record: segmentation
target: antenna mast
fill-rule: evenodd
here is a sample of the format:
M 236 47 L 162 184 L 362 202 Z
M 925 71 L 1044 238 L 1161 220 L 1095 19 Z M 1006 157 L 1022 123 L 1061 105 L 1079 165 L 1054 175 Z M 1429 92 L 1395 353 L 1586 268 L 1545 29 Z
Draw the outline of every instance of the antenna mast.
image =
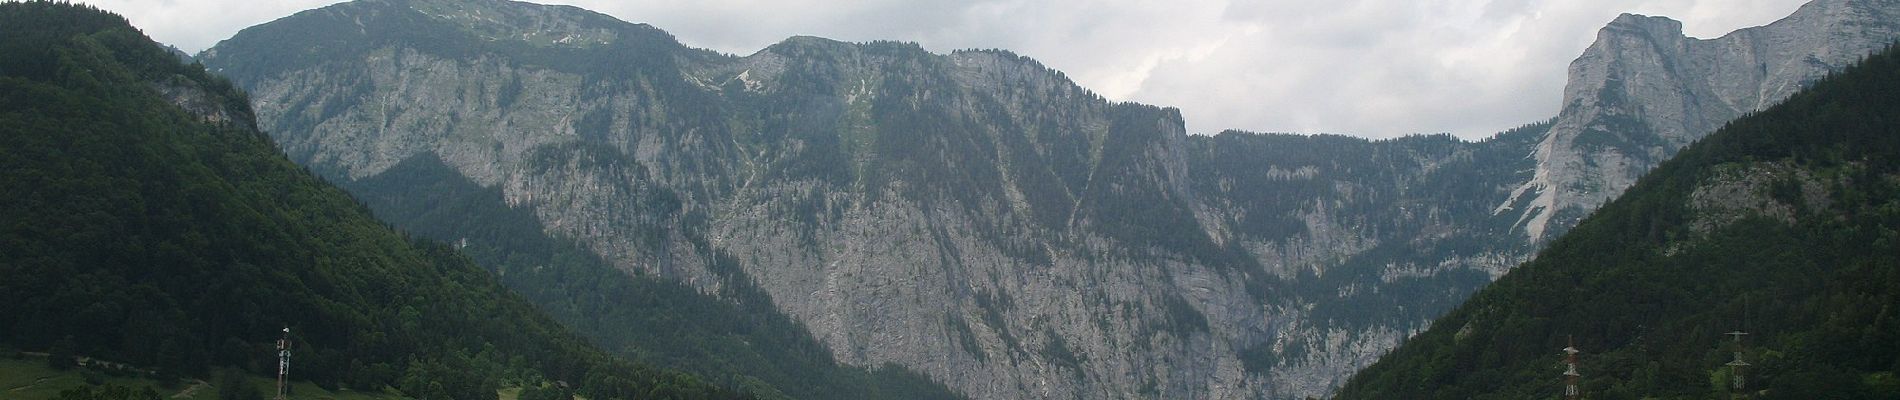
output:
M 279 368 L 277 380 L 277 390 L 275 400 L 287 400 L 286 383 L 286 378 L 289 366 L 291 342 L 288 336 L 290 331 L 287 326 L 282 330 L 283 336 L 277 341 L 277 345 L 279 360 Z

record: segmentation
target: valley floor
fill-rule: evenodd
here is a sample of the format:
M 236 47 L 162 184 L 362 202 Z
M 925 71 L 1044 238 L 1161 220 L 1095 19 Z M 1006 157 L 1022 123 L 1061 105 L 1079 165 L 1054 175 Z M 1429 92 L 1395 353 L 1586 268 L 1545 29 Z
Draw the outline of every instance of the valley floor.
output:
M 194 379 L 183 380 L 175 384 L 165 385 L 154 379 L 138 377 L 114 377 L 82 366 L 64 370 L 55 369 L 48 366 L 44 355 L 22 354 L 18 356 L 0 355 L 0 398 L 11 400 L 35 400 L 56 399 L 64 391 L 90 386 L 116 385 L 138 390 L 149 387 L 162 394 L 165 399 L 186 400 L 210 400 L 218 398 L 218 390 L 206 381 Z M 292 399 L 305 400 L 400 400 L 401 396 L 345 391 L 330 392 L 307 382 L 296 382 L 292 389 Z M 275 385 L 274 380 L 262 377 L 251 377 L 251 384 L 266 392 Z M 508 391 L 504 389 L 502 399 L 509 399 Z

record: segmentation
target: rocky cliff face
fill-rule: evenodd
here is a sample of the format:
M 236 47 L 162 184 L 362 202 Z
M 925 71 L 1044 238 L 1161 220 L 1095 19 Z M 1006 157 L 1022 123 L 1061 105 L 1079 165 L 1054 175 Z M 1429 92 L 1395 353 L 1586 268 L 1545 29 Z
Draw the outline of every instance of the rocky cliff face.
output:
M 997 50 L 932 54 L 906 43 L 845 43 L 799 36 L 742 58 L 683 47 L 663 32 L 573 8 L 498 1 L 364 0 L 310 11 L 250 29 L 206 52 L 201 60 L 251 91 L 259 119 L 294 159 L 338 179 L 369 178 L 410 157 L 436 157 L 477 183 L 498 188 L 512 205 L 533 210 L 551 234 L 578 239 L 625 270 L 660 274 L 714 291 L 725 276 L 749 278 L 847 364 L 904 366 L 979 398 L 1283 398 L 1322 394 L 1528 255 L 1533 246 L 1519 230 L 1535 222 L 1541 235 L 1555 206 L 1529 207 L 1559 193 L 1561 152 L 1530 149 L 1575 149 L 1577 125 L 1625 138 L 1654 133 L 1577 117 L 1584 110 L 1622 110 L 1626 117 L 1664 108 L 1651 96 L 1591 97 L 1642 80 L 1618 71 L 1618 84 L 1573 85 L 1565 116 L 1472 143 L 1441 135 L 1385 140 L 1231 132 L 1211 137 L 1187 136 L 1175 110 L 1105 100 L 1030 59 Z M 1619 60 L 1629 43 L 1598 44 L 1591 57 Z M 1606 39 L 1643 29 L 1618 27 L 1653 20 L 1625 18 L 1605 31 Z M 1720 123 L 1697 104 L 1678 113 L 1703 124 Z M 721 270 L 712 259 L 736 259 L 741 271 Z M 1660 159 L 1666 151 L 1608 152 Z M 1678 52 L 1651 57 L 1673 66 Z M 1593 160 L 1571 169 L 1622 164 Z
M 1716 39 L 1701 40 L 1684 36 L 1679 22 L 1661 17 L 1624 14 L 1599 32 L 1597 41 L 1571 64 L 1562 110 L 1548 133 L 1531 153 L 1538 162 L 1534 176 L 1517 187 L 1494 211 L 1499 214 L 1517 216 L 1519 229 L 1531 240 L 1541 241 L 1567 229 L 1604 202 L 1615 197 L 1657 163 L 1737 117 L 1770 106 L 1831 71 L 1835 71 L 1900 38 L 1900 3 L 1877 0 L 1818 0 L 1803 6 L 1795 14 L 1766 26 L 1739 30 Z

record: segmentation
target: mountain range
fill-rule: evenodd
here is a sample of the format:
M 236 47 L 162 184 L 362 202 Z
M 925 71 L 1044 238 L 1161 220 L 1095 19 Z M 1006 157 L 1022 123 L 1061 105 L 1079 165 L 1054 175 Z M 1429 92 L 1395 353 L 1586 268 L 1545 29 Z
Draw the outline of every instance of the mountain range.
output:
M 913 44 L 795 37 L 743 57 L 690 48 L 658 29 L 575 8 L 503 1 L 362 0 L 316 9 L 247 29 L 196 57 L 249 93 L 259 124 L 294 161 L 354 191 L 403 228 L 497 255 L 531 251 L 515 242 L 554 243 L 609 279 L 672 281 L 742 309 L 752 322 L 711 327 L 702 321 L 656 321 L 660 326 L 729 335 L 769 324 L 828 362 L 912 371 L 974 398 L 1279 398 L 1321 395 L 1532 254 L 1655 165 L 1730 119 L 1762 109 L 1894 40 L 1897 4 L 1867 0 L 1816 0 L 1782 21 L 1708 40 L 1684 37 L 1679 22 L 1625 14 L 1600 31 L 1597 42 L 1572 64 L 1560 115 L 1475 142 L 1439 135 L 1382 140 L 1230 131 L 1211 136 L 1188 135 L 1174 109 L 1106 100 L 1031 59 L 996 49 L 933 54 Z M 403 206 L 419 185 L 381 184 L 417 171 L 475 197 L 420 197 L 474 203 L 534 226 L 502 237 L 426 206 Z M 540 305 L 615 306 L 557 279 L 511 279 L 546 263 L 494 258 L 483 263 Z M 577 311 L 561 319 L 599 343 L 623 337 L 622 355 L 663 354 Z M 727 381 L 784 385 L 783 368 L 696 367 Z

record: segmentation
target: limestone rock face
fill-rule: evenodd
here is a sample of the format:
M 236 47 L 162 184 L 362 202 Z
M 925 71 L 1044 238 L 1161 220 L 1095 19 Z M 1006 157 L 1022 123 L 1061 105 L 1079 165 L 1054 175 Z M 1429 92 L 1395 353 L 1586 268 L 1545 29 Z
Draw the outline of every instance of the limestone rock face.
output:
M 1624 14 L 1600 31 L 1595 43 L 1570 66 L 1563 107 L 1551 130 L 1530 154 L 1538 161 L 1534 176 L 1523 183 L 1495 209 L 1497 214 L 1517 216 L 1517 226 L 1530 240 L 1541 241 L 1575 224 L 1580 218 L 1623 191 L 1654 165 L 1734 118 L 1773 105 L 1819 77 L 1843 67 L 1900 38 L 1900 2 L 1877 0 L 1818 0 L 1805 5 L 1790 16 L 1769 25 L 1739 30 L 1715 39 L 1697 39 L 1684 36 L 1679 22 L 1665 18 Z
M 361 0 L 307 12 L 246 30 L 200 56 L 207 65 L 250 91 L 259 121 L 292 158 L 335 179 L 369 178 L 410 157 L 431 156 L 538 216 L 548 233 L 578 240 L 622 269 L 670 277 L 714 292 L 725 278 L 750 279 L 846 364 L 870 366 L 893 364 L 922 373 L 974 398 L 1293 398 L 1323 395 L 1478 288 L 1529 257 L 1537 242 L 1621 189 L 1650 165 L 1729 118 L 1783 97 L 1802 83 L 1875 47 L 1893 19 L 1871 3 L 1825 0 L 1782 22 L 1710 41 L 1683 38 L 1672 20 L 1627 16 L 1605 28 L 1597 45 L 1574 64 L 1563 115 L 1473 143 L 1442 135 L 1374 141 L 1347 137 L 1242 133 L 1190 137 L 1175 109 L 1108 101 L 1030 59 L 1002 51 L 929 52 L 905 42 L 849 43 L 799 36 L 741 58 L 682 46 L 662 31 L 574 8 L 490 0 Z M 740 271 L 722 270 L 714 259 L 735 260 Z

